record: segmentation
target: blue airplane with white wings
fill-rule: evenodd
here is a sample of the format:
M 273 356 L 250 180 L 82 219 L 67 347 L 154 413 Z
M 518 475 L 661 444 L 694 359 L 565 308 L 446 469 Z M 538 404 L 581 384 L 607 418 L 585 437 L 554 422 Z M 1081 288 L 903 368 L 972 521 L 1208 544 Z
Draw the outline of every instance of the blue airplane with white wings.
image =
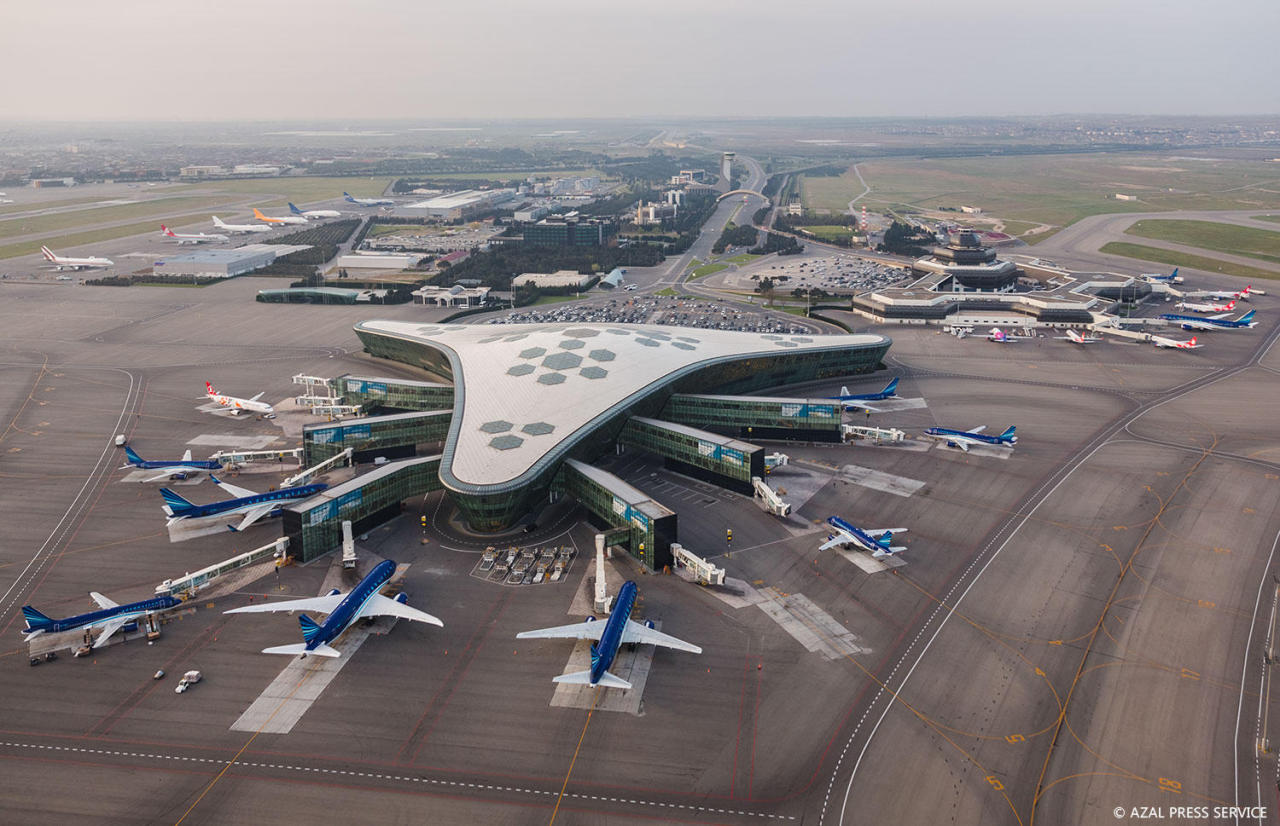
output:
M 308 498 L 328 488 L 323 482 L 291 487 L 286 487 L 264 493 L 258 493 L 232 485 L 211 475 L 212 481 L 232 494 L 232 499 L 206 505 L 196 505 L 168 488 L 161 488 L 160 492 L 165 502 L 162 508 L 169 517 L 167 523 L 169 527 L 180 520 L 204 518 L 226 514 L 243 513 L 245 518 L 237 525 L 227 527 L 233 531 L 243 531 L 263 517 L 278 515 L 284 505 Z
M 875 559 L 893 555 L 906 550 L 906 546 L 892 546 L 893 534 L 907 532 L 907 528 L 871 529 L 861 529 L 836 516 L 830 516 L 826 522 L 837 532 L 828 536 L 828 541 L 819 547 L 819 551 L 842 545 L 852 545 L 869 552 Z
M 128 463 L 119 469 L 163 470 L 161 474 L 142 480 L 146 482 L 152 482 L 177 476 L 182 477 L 192 474 L 222 470 L 222 464 L 216 460 L 193 460 L 192 451 L 188 449 L 180 460 L 144 460 L 130 447 L 124 447 Z
M 865 402 L 879 401 L 897 398 L 896 389 L 900 379 L 895 377 L 881 391 L 862 394 L 851 394 L 846 386 L 841 387 L 840 395 L 826 398 L 840 401 L 845 409 L 866 409 L 874 412 L 877 408 Z
M 26 624 L 27 635 L 23 641 L 29 641 L 43 634 L 60 632 L 81 628 L 101 627 L 102 631 L 92 647 L 98 648 L 105 644 L 110 637 L 126 626 L 150 614 L 166 611 L 181 605 L 181 601 L 171 596 L 162 596 L 124 605 L 120 605 L 96 592 L 90 592 L 91 598 L 100 606 L 100 610 L 61 619 L 52 619 L 29 605 L 23 606 L 22 611 Z
M 405 594 L 401 593 L 393 599 L 379 593 L 395 572 L 397 567 L 395 561 L 385 560 L 376 565 L 347 595 L 336 589 L 321 597 L 256 604 L 225 611 L 226 614 L 291 611 L 312 611 L 329 614 L 324 623 L 317 623 L 304 613 L 299 617 L 304 643 L 265 648 L 261 653 L 299 655 L 313 654 L 329 657 L 339 657 L 342 653 L 328 645 L 361 618 L 389 616 L 443 627 L 443 622 L 434 616 L 408 606 Z
M 1224 329 L 1253 328 L 1258 322 L 1254 321 L 1255 310 L 1250 310 L 1238 319 L 1227 319 L 1228 313 L 1204 317 L 1191 316 L 1171 313 L 1161 314 L 1158 318 L 1174 322 L 1186 330 L 1195 330 L 1208 331 Z
M 651 621 L 640 623 L 629 618 L 638 593 L 636 583 L 628 580 L 621 588 L 609 617 L 605 622 L 598 622 L 593 616 L 581 623 L 517 633 L 517 639 L 555 638 L 590 639 L 596 641 L 591 646 L 591 668 L 587 671 L 564 674 L 553 678 L 553 682 L 630 689 L 633 685 L 608 671 L 622 643 L 657 645 L 699 654 L 702 648 L 655 630 Z
M 1016 430 L 1015 426 L 1010 426 L 1001 434 L 995 436 L 981 435 L 987 426 L 983 425 L 969 430 L 961 430 L 942 427 L 929 427 L 924 432 L 924 436 L 945 442 L 948 446 L 961 448 L 964 452 L 968 452 L 971 446 L 981 444 L 1002 447 L 1013 447 L 1017 442 Z
M 1167 275 L 1163 275 L 1155 273 L 1145 273 L 1140 276 L 1142 280 L 1152 283 L 1182 283 L 1183 279 L 1179 274 L 1179 269 L 1175 267 L 1173 271 Z

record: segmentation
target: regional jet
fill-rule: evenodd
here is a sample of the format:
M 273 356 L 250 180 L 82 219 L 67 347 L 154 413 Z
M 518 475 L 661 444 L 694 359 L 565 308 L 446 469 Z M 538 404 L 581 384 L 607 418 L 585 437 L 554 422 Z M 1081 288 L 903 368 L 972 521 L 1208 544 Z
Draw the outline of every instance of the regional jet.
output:
M 371 206 L 392 205 L 396 202 L 390 199 L 368 198 L 357 198 L 344 191 L 343 195 L 346 201 L 361 206 Z
M 1086 336 L 1074 330 L 1069 329 L 1066 336 L 1054 337 L 1058 340 L 1067 340 L 1073 343 L 1083 345 L 1098 342 L 1103 340 L 1097 337 Z
M 593 616 L 580 623 L 517 633 L 517 639 L 554 638 L 589 639 L 595 641 L 591 646 L 591 668 L 586 671 L 564 674 L 553 678 L 553 682 L 630 689 L 632 684 L 608 672 L 622 643 L 658 645 L 698 654 L 701 648 L 655 630 L 651 621 L 642 623 L 629 619 L 638 593 L 636 583 L 628 580 L 622 587 L 607 621 L 597 622 Z
M 1250 284 L 1242 290 L 1236 291 L 1210 291 L 1201 293 L 1202 296 L 1218 300 L 1242 300 L 1249 301 L 1252 295 L 1265 295 L 1265 292 L 1253 288 Z
M 836 516 L 830 516 L 826 522 L 837 532 L 828 536 L 828 541 L 819 547 L 819 551 L 842 545 L 853 545 L 859 549 L 871 552 L 874 559 L 893 555 L 906 550 L 906 546 L 892 546 L 892 538 L 895 533 L 906 532 L 907 528 L 873 529 L 861 529 Z
M 986 445 L 1012 448 L 1016 443 L 1015 426 L 1010 426 L 1002 433 L 996 436 L 981 435 L 987 426 L 983 425 L 966 431 L 941 427 L 935 427 L 927 428 L 924 432 L 925 436 L 945 442 L 948 446 L 957 447 L 966 452 L 974 445 Z
M 217 392 L 210 383 L 206 382 L 206 397 L 222 407 L 230 408 L 234 415 L 238 415 L 242 410 L 273 416 L 275 411 L 272 405 L 258 400 L 266 393 L 261 392 L 253 397 L 246 399 L 224 395 Z
M 100 610 L 61 619 L 51 619 L 28 604 L 21 609 L 26 623 L 27 636 L 24 641 L 29 641 L 42 634 L 101 626 L 102 630 L 92 648 L 98 648 L 104 645 L 111 636 L 129 624 L 134 623 L 140 618 L 171 609 L 181 604 L 180 600 L 166 595 L 124 605 L 120 605 L 96 592 L 91 592 L 90 596 L 99 606 Z
M 1251 310 L 1236 320 L 1226 319 L 1227 313 L 1202 318 L 1168 313 L 1158 316 L 1162 319 L 1175 322 L 1185 330 L 1199 330 L 1206 331 L 1225 329 L 1252 328 L 1258 324 L 1253 320 L 1256 311 Z
M 304 643 L 265 648 L 261 653 L 299 655 L 305 657 L 308 653 L 329 657 L 339 657 L 342 653 L 328 645 L 361 618 L 388 616 L 444 627 L 441 620 L 420 610 L 407 606 L 405 593 L 393 599 L 379 593 L 396 571 L 396 562 L 384 559 L 346 595 L 335 588 L 324 596 L 279 602 L 262 603 L 229 610 L 226 614 L 288 611 L 312 611 L 329 614 L 324 623 L 317 623 L 305 614 L 299 617 Z
M 1029 338 L 1029 336 L 1018 336 L 1006 332 L 997 327 L 992 327 L 987 337 L 987 340 L 999 343 L 1014 343 L 1023 338 Z
M 238 234 L 243 233 L 257 233 L 270 232 L 272 227 L 260 224 L 249 224 L 241 225 L 224 223 L 218 216 L 212 216 L 213 224 L 219 229 Z
M 1140 278 L 1145 281 L 1155 283 L 1182 283 L 1184 279 L 1180 275 L 1177 267 L 1168 275 L 1163 275 L 1156 273 L 1145 273 L 1140 275 Z
M 41 246 L 41 251 L 44 258 L 54 265 L 54 270 L 61 271 L 66 269 L 77 270 L 95 268 L 102 268 L 114 266 L 114 262 L 104 257 L 66 257 L 55 254 L 47 246 Z
M 220 234 L 196 233 L 176 233 L 162 223 L 161 228 L 163 235 L 167 238 L 177 240 L 179 245 L 188 244 L 197 244 L 209 241 L 228 241 L 228 236 Z
M 144 460 L 130 447 L 124 447 L 128 463 L 119 469 L 163 470 L 161 474 L 142 480 L 146 482 L 153 482 L 175 477 L 183 477 L 187 475 L 222 470 L 222 464 L 216 460 L 193 460 L 191 449 L 187 449 L 181 460 Z
M 166 525 L 171 526 L 181 520 L 196 519 L 221 515 L 243 513 L 244 517 L 237 526 L 228 526 L 229 530 L 236 532 L 245 530 L 264 516 L 277 515 L 286 504 L 308 498 L 326 489 L 328 485 L 321 483 L 282 488 L 264 493 L 258 493 L 223 482 L 211 474 L 211 480 L 231 493 L 234 498 L 207 505 L 197 505 L 167 488 L 161 488 L 160 492 L 165 502 L 162 508 L 169 517 Z
M 864 394 L 850 394 L 847 386 L 842 386 L 838 396 L 828 398 L 840 401 L 845 409 L 865 409 L 875 412 L 876 408 L 872 405 L 867 404 L 864 402 L 887 400 L 897 398 L 896 389 L 900 379 L 895 377 L 887 384 L 883 390 L 877 392 Z
M 305 224 L 309 223 L 307 219 L 303 217 L 295 215 L 279 217 L 265 216 L 259 209 L 255 208 L 253 210 L 254 217 L 258 220 L 268 224 L 276 224 L 280 225 L 287 224 Z
M 1198 313 L 1229 313 L 1233 311 L 1236 303 L 1236 299 L 1232 299 L 1226 304 L 1199 303 L 1183 301 L 1175 304 L 1176 308 Z
M 304 218 L 313 219 L 340 218 L 341 212 L 334 210 L 301 210 L 293 203 L 289 201 L 288 206 L 292 214 L 296 216 L 300 216 Z
M 1178 341 L 1174 339 L 1153 335 L 1150 338 L 1157 348 L 1196 349 L 1204 346 L 1196 343 L 1198 338 L 1194 336 L 1189 341 Z

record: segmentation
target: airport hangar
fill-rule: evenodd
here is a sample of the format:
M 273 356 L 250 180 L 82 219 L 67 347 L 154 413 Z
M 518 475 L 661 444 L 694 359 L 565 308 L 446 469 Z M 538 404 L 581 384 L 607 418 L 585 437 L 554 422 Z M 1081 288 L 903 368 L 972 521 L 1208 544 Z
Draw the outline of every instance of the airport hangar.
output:
M 622 546 L 652 571 L 670 564 L 677 514 L 615 476 L 588 463 L 625 446 L 662 456 L 671 469 L 750 495 L 754 477 L 764 477 L 764 449 L 743 439 L 755 438 L 840 441 L 842 405 L 834 400 L 737 395 L 788 384 L 868 373 L 879 368 L 892 340 L 873 334 L 817 336 L 765 334 L 637 324 L 574 323 L 502 326 L 430 324 L 365 320 L 354 327 L 368 354 L 420 368 L 431 381 L 340 376 L 327 383 L 332 401 L 362 406 L 378 415 L 304 426 L 304 464 L 314 465 L 351 448 L 355 463 L 386 459 L 374 469 L 283 510 L 283 528 L 293 556 L 305 562 L 339 546 L 343 520 L 362 532 L 396 515 L 405 500 L 444 489 L 470 532 L 497 537 L 530 522 L 540 509 L 566 494 L 592 513 L 611 545 Z

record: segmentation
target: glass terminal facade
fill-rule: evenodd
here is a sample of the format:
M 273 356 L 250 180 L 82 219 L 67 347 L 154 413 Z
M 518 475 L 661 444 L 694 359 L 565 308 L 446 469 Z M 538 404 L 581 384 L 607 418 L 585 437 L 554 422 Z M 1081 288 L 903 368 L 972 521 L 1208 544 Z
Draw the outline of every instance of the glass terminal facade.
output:
M 840 442 L 841 408 L 839 403 L 827 400 L 685 394 L 673 394 L 662 412 L 663 418 L 691 426 L 743 437 Z
M 688 426 L 639 417 L 631 417 L 618 436 L 617 443 L 663 457 L 668 468 L 747 495 L 753 494 L 752 476 L 764 478 L 764 448 Z
M 337 454 L 347 447 L 353 449 L 353 463 L 369 462 L 381 454 L 391 459 L 414 455 L 416 445 L 441 443 L 447 434 L 452 416 L 452 410 L 417 412 L 368 417 L 342 422 L 305 425 L 303 429 L 304 467 L 311 467 Z
M 658 570 L 672 564 L 671 544 L 677 541 L 677 518 L 675 513 L 614 475 L 571 458 L 562 465 L 556 480 L 556 487 L 576 500 L 606 525 L 616 528 L 626 527 L 629 532 L 629 553 L 651 570 Z M 621 544 L 621 538 L 611 532 L 607 536 L 610 544 Z
M 364 405 L 366 409 L 386 408 L 392 410 L 407 411 L 452 410 L 454 403 L 454 388 L 448 384 L 388 378 L 371 378 L 343 375 L 329 381 L 331 395 L 341 397 L 344 404 Z M 452 381 L 451 374 L 445 380 Z

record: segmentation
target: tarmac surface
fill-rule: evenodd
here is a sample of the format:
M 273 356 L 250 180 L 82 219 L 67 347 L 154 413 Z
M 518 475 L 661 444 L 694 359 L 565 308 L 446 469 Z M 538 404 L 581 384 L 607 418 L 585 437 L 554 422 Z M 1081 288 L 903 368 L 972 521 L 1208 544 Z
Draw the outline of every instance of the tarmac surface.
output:
M 907 430 L 908 446 L 771 444 L 792 458 L 769 479 L 796 508 L 786 521 L 765 514 L 748 498 L 665 470 L 652 458 L 628 452 L 601 463 L 678 512 L 681 543 L 729 570 L 729 586 L 711 589 L 615 561 L 621 575 L 639 582 L 639 617 L 703 648 L 703 655 L 653 649 L 641 702 L 631 714 L 554 705 L 553 677 L 570 667 L 571 641 L 515 640 L 517 632 L 580 620 L 572 601 L 593 566 L 574 563 L 567 583 L 509 588 L 470 576 L 483 546 L 434 529 L 450 508 L 433 493 L 357 543 L 359 553 L 405 563 L 408 602 L 444 619 L 444 629 L 405 622 L 365 640 L 285 734 L 232 728 L 288 664 L 259 650 L 300 639 L 296 616 L 222 614 L 253 599 L 313 596 L 326 590 L 330 559 L 271 572 L 166 624 L 154 646 L 137 639 L 31 669 L 20 637 L 22 604 L 58 617 L 90 610 L 90 589 L 122 602 L 149 597 L 158 583 L 274 540 L 279 523 L 170 544 L 155 485 L 127 483 L 113 436 L 124 432 L 141 455 L 176 456 L 194 439 L 197 458 L 248 437 L 293 447 L 278 422 L 199 413 L 203 382 L 274 403 L 293 395 L 292 374 L 412 375 L 361 355 L 350 325 L 363 318 L 434 319 L 425 308 L 268 305 L 252 301 L 263 280 L 243 279 L 199 290 L 0 284 L 0 485 L 6 541 L 0 549 L 0 622 L 11 644 L 0 648 L 0 752 L 8 781 L 0 786 L 0 811 L 23 823 L 429 822 L 434 823 L 1109 823 L 1117 806 L 1265 806 L 1264 824 L 1278 820 L 1268 666 L 1277 603 L 1275 549 L 1280 527 L 1276 297 L 1258 297 L 1259 328 L 1204 335 L 1205 349 L 1182 353 L 1111 341 L 1081 347 L 1047 338 L 1005 346 L 895 326 L 887 366 L 904 398 L 927 401 L 869 417 L 873 424 Z M 896 565 L 864 565 L 865 555 L 818 550 L 834 513 L 862 526 L 908 527 Z M 1007 458 L 948 450 L 915 439 L 926 426 L 1018 425 L 1019 445 Z M 585 563 L 594 531 L 577 509 L 563 505 L 537 531 L 491 544 L 574 545 Z M 879 390 L 887 374 L 769 390 L 803 396 Z M 178 675 L 194 667 L 205 679 L 182 696 L 171 691 Z M 285 472 L 250 475 L 249 487 L 276 485 Z M 217 496 L 204 482 L 181 490 L 201 502 Z

